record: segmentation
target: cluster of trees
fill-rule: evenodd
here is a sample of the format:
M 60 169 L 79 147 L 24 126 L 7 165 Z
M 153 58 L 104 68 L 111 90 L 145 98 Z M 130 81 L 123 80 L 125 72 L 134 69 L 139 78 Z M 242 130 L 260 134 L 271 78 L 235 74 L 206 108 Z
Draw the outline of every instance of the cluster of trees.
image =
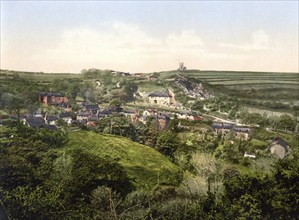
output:
M 270 127 L 275 130 L 279 129 L 281 130 L 294 132 L 296 127 L 296 119 L 290 115 L 288 114 L 283 114 L 278 117 L 279 116 L 271 116 L 263 115 L 259 113 L 253 113 L 243 112 L 240 116 L 242 122 L 247 124 L 258 125 L 262 127 Z
M 218 175 L 223 186 L 216 190 L 200 193 L 194 193 L 184 187 L 158 186 L 150 191 L 144 191 L 133 187 L 132 180 L 128 178 L 126 172 L 117 160 L 108 156 L 102 157 L 97 156 L 82 148 L 64 149 L 63 147 L 67 140 L 67 133 L 59 131 L 53 133 L 43 129 L 35 130 L 23 126 L 4 131 L 1 136 L 0 173 L 0 193 L 2 217 L 7 217 L 13 219 L 68 219 L 72 218 L 85 219 L 218 219 L 228 218 L 233 219 L 241 218 L 260 219 L 296 219 L 298 215 L 298 205 L 296 201 L 299 195 L 298 175 L 299 163 L 294 159 L 279 160 L 273 167 L 271 174 L 250 176 L 241 174 L 234 168 L 226 168 Z M 164 146 L 159 150 L 169 155 L 173 153 L 164 148 L 167 145 L 175 149 L 176 139 L 174 131 L 168 130 L 157 138 L 157 146 Z M 203 168 L 200 163 L 195 171 L 201 173 L 208 177 L 208 181 L 213 181 L 213 168 L 209 169 Z
M 97 202 L 100 198 L 96 196 L 104 189 L 109 189 L 109 195 L 117 194 L 124 196 L 131 192 L 134 188 L 123 167 L 119 164 L 118 159 L 112 158 L 108 156 L 102 157 L 97 156 L 81 148 L 75 148 L 67 150 L 63 148 L 68 139 L 66 133 L 62 131 L 51 132 L 45 129 L 41 129 L 35 130 L 27 127 L 19 126 L 17 128 L 9 129 L 1 134 L 0 174 L 0 195 L 2 209 L 10 219 L 50 219 L 77 218 L 89 218 L 95 214 L 93 210 L 98 208 Z M 105 202 L 109 204 L 109 196 Z
M 0 91 L 0 109 L 5 111 L 10 114 L 14 114 L 19 117 L 22 110 L 26 108 L 29 113 L 38 106 L 38 94 L 40 91 L 44 91 L 49 89 L 49 87 L 45 85 L 41 85 L 35 82 L 32 82 L 21 78 L 17 75 L 15 76 L 11 86 L 10 81 L 4 80 L 1 82 Z

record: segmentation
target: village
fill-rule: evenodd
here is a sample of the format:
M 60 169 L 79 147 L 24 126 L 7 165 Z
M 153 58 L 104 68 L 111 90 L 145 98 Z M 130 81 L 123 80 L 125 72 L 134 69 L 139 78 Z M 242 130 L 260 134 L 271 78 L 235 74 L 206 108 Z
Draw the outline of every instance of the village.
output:
M 206 116 L 199 112 L 183 107 L 182 104 L 176 101 L 174 92 L 170 88 L 167 92 L 151 92 L 142 94 L 141 98 L 145 106 L 151 106 L 150 108 L 144 107 L 143 109 L 135 108 L 127 108 L 122 105 L 101 107 L 99 104 L 91 103 L 85 103 L 83 99 L 77 100 L 75 104 L 80 107 L 74 112 L 67 96 L 59 92 L 39 92 L 37 101 L 41 104 L 41 108 L 37 109 L 32 115 L 20 115 L 20 119 L 24 125 L 34 128 L 46 128 L 54 131 L 63 125 L 75 130 L 80 124 L 90 129 L 94 128 L 97 124 L 101 124 L 101 119 L 118 115 L 122 115 L 131 121 L 134 126 L 140 123 L 146 124 L 150 118 L 155 120 L 157 130 L 167 130 L 172 120 L 180 120 L 178 127 L 190 129 L 192 126 L 187 126 L 181 125 L 181 121 L 185 121 L 199 123 L 204 120 Z M 214 137 L 221 137 L 222 140 L 230 140 L 230 144 L 234 144 L 234 140 L 245 141 L 249 141 L 252 137 L 255 126 L 243 124 L 223 119 L 217 117 L 213 117 L 209 125 Z M 214 96 L 203 90 L 202 85 L 190 86 L 190 83 L 186 86 L 186 80 L 179 78 L 182 83 L 178 84 L 181 89 L 189 96 L 203 100 Z M 276 137 L 267 149 L 272 154 L 282 159 L 288 155 L 290 149 L 287 142 L 279 137 Z M 257 159 L 256 151 L 248 152 L 244 151 L 244 158 Z M 59 113 L 55 114 L 50 114 L 44 107 L 49 107 L 57 109 Z M 126 74 L 122 73 L 112 72 L 114 75 L 117 74 L 124 77 L 128 77 L 129 73 Z M 97 87 L 101 85 L 100 80 L 95 81 Z M 152 74 L 147 77 L 151 80 Z M 162 109 L 167 106 L 168 110 Z M 13 119 L 17 116 L 11 116 Z M 188 90 L 186 87 L 192 88 Z M 141 75 L 137 74 L 138 78 Z M 195 93 L 194 88 L 197 90 Z
M 0 0 L 1 38 L 0 81 L 0 220 L 70 220 L 74 219 L 121 220 L 161 220 L 236 219 L 240 220 L 299 219 L 299 61 L 298 17 L 299 1 L 191 1 L 74 1 L 18 1 Z

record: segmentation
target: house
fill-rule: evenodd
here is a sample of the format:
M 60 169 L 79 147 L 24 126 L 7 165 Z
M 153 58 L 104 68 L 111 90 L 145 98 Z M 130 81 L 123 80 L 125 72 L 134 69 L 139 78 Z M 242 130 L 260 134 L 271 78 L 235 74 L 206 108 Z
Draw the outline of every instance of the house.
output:
M 288 143 L 284 140 L 278 137 L 276 138 L 275 138 L 271 145 L 267 148 L 270 150 L 271 154 L 276 156 L 282 159 L 287 156 L 289 152 L 289 148 Z
M 56 106 L 63 109 L 64 111 L 71 112 L 72 110 L 71 105 L 68 103 L 63 102 L 58 104 L 53 104 Z
M 150 104 L 166 105 L 170 105 L 173 104 L 172 100 L 172 96 L 171 96 L 167 93 L 157 92 L 155 92 L 148 95 L 148 100 Z
M 234 138 L 242 140 L 247 140 L 251 137 L 252 133 L 252 131 L 250 127 L 239 126 L 233 125 L 235 124 L 228 123 L 214 122 L 212 125 L 213 130 L 215 135 L 219 135 L 219 134 L 223 137 L 227 137 L 230 131 L 233 136 L 234 134 Z
M 45 128 L 53 131 L 58 129 L 57 128 L 55 125 L 45 124 L 45 122 L 43 118 L 39 117 L 28 117 L 30 118 L 26 118 L 22 120 L 24 125 L 25 125 L 29 127 L 37 129 L 40 128 Z
M 157 81 L 158 79 L 159 78 L 155 76 L 151 74 L 147 77 L 149 81 Z
M 39 117 L 43 118 L 44 116 L 44 112 L 41 110 L 40 109 L 36 110 L 33 114 L 33 117 Z
M 228 134 L 233 127 L 235 125 L 228 123 L 214 122 L 212 125 L 213 131 L 214 129 L 214 134 L 217 135 L 221 135 L 224 139 L 224 137 L 228 136 Z
M 121 114 L 125 115 L 125 116 L 130 118 L 131 119 L 133 123 L 137 123 L 139 121 L 139 117 L 138 110 L 123 110 L 122 109 Z
M 112 114 L 113 114 L 114 111 L 111 109 L 105 109 L 103 110 L 98 112 L 98 117 L 99 119 L 102 118 L 110 116 Z
M 162 130 L 168 127 L 170 122 L 170 117 L 166 114 L 164 114 L 160 113 L 157 117 L 158 123 L 158 127 L 161 131 Z
M 198 121 L 202 120 L 202 117 L 194 113 L 180 112 L 182 113 L 176 113 L 176 115 L 178 118 L 179 119 L 185 119 L 191 121 Z
M 67 123 L 69 126 L 72 122 L 72 116 L 70 112 L 64 112 L 60 114 L 59 117 L 61 119 Z
M 96 123 L 98 119 L 98 117 L 94 116 L 89 116 L 87 120 L 87 126 L 93 127 L 96 126 Z
M 142 115 L 150 116 L 157 115 L 158 114 L 158 110 L 156 109 L 147 109 L 143 111 Z
M 249 140 L 250 136 L 251 138 L 252 132 L 252 131 L 250 127 L 244 127 L 238 126 L 234 126 L 233 129 L 235 133 L 235 138 L 242 140 Z
M 47 105 L 53 105 L 62 103 L 66 103 L 68 102 L 68 98 L 64 95 L 62 93 L 52 92 L 40 92 L 39 95 L 39 102 L 41 102 Z
M 76 116 L 77 121 L 85 123 L 87 123 L 89 116 L 91 116 L 91 114 L 87 112 L 80 112 L 77 116 L 77 118 Z
M 144 111 L 141 118 L 140 119 L 141 122 L 145 124 L 147 121 L 148 117 L 153 116 L 154 120 L 155 118 L 154 122 L 156 125 L 158 129 L 162 130 L 166 128 L 169 124 L 171 119 L 170 119 L 169 115 L 164 112 L 163 113 L 158 111 L 157 109 L 148 109 Z
M 26 118 L 21 121 L 23 121 L 23 125 L 25 125 L 29 127 L 36 128 L 44 127 L 45 123 L 44 119 L 41 117 L 28 117 L 30 118 Z
M 47 114 L 44 119 L 45 123 L 45 124 L 52 125 L 56 125 L 57 122 L 59 118 L 55 116 L 51 115 L 48 116 Z
M 132 75 L 131 74 L 127 72 L 123 72 L 119 74 L 124 77 L 128 77 Z
M 88 113 L 92 115 L 97 115 L 100 110 L 99 106 L 96 104 L 87 104 L 83 103 L 82 106 L 82 112 Z

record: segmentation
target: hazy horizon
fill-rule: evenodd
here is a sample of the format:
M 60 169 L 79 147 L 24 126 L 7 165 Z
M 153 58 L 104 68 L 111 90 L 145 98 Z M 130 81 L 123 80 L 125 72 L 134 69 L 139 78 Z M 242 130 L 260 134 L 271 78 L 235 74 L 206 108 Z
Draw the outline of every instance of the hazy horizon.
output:
M 184 62 L 188 69 L 224 71 L 283 72 L 299 72 L 298 17 L 298 1 L 197 1 L 144 1 L 76 1 L 72 2 L 68 1 L 1 1 L 1 69 L 38 72 L 59 73 L 77 73 L 84 69 L 94 68 L 101 69 L 110 69 L 128 72 L 157 72 L 177 69 L 179 62 Z

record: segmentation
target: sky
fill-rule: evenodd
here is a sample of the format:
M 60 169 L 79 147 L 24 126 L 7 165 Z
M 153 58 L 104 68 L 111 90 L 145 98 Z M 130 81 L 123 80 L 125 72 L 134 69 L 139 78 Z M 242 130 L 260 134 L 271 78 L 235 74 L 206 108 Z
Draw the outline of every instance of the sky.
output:
M 57 72 L 61 73 L 66 72 L 79 73 L 83 69 L 95 68 L 116 70 L 135 73 L 173 70 L 178 68 L 179 62 L 183 62 L 188 69 L 213 70 L 288 72 L 299 72 L 299 62 L 298 13 L 299 4 L 297 0 L 291 1 L 170 1 L 5 1 L 1 0 L 1 30 L 0 35 L 1 69 L 28 71 Z

